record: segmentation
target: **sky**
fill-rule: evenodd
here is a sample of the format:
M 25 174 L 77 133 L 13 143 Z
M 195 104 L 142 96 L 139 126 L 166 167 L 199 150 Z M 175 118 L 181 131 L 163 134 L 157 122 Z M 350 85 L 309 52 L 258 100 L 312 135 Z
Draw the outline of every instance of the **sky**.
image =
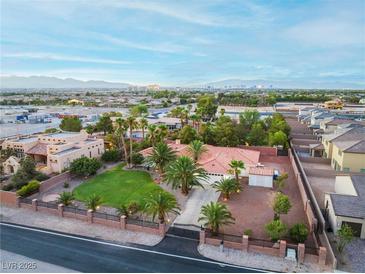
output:
M 1 76 L 13 75 L 24 76 L 38 75 L 85 80 L 100 80 L 138 84 L 157 83 L 161 85 L 184 86 L 228 79 L 283 81 L 302 83 L 346 83 L 350 85 L 365 85 L 365 0 L 311 1 L 299 0 L 295 1 L 211 0 L 156 1 L 68 0 L 61 1 L 1 0 Z

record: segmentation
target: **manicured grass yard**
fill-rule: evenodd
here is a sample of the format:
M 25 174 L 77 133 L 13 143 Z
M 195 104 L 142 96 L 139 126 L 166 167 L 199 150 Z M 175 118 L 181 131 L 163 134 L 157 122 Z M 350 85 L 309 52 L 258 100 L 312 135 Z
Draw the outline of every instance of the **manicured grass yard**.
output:
M 127 171 L 122 169 L 122 164 L 112 169 L 102 173 L 91 179 L 83 183 L 73 190 L 76 200 L 84 201 L 94 193 L 101 196 L 103 200 L 103 204 L 112 207 L 118 207 L 122 204 L 128 203 L 132 201 L 139 203 L 142 205 L 144 204 L 144 199 L 154 192 L 163 189 L 154 183 L 151 177 L 147 172 L 141 171 Z

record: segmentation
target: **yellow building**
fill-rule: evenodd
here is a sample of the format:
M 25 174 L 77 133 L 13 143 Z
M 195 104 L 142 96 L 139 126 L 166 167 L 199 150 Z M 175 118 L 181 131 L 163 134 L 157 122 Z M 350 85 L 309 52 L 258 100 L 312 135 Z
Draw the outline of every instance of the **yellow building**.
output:
M 67 102 L 67 103 L 71 105 L 82 105 L 85 103 L 83 101 L 75 99 L 72 99 Z

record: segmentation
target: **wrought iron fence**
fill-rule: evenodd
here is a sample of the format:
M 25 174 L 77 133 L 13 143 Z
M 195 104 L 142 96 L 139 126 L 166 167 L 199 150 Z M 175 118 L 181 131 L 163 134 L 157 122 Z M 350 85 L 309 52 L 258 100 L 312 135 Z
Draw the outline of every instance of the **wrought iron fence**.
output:
M 32 204 L 32 199 L 30 198 L 20 198 L 20 202 L 23 203 L 28 204 Z
M 235 242 L 238 243 L 242 243 L 242 236 L 230 234 L 218 233 L 213 233 L 209 230 L 206 231 L 206 236 L 210 238 L 219 239 L 225 241 Z
M 65 206 L 64 208 L 64 212 L 68 212 L 81 215 L 85 215 L 85 216 L 87 215 L 87 211 L 88 210 L 79 208 L 72 206 Z
M 120 221 L 120 217 L 117 215 L 110 214 L 101 212 L 94 211 L 96 212 L 93 213 L 94 217 L 102 219 L 116 221 Z
M 129 224 L 137 225 L 145 227 L 156 228 L 160 227 L 159 226 L 159 224 L 152 221 L 141 219 L 137 217 L 133 217 L 131 216 L 127 218 L 126 219 L 126 223 Z
M 37 204 L 38 207 L 43 207 L 47 208 L 56 209 L 58 208 L 58 204 L 54 202 L 49 202 L 39 201 L 38 199 Z
M 276 248 L 275 243 L 271 241 L 263 239 L 251 238 L 249 238 L 249 243 L 250 245 L 254 245 L 264 247 Z M 279 248 L 278 244 L 277 247 L 278 248 Z

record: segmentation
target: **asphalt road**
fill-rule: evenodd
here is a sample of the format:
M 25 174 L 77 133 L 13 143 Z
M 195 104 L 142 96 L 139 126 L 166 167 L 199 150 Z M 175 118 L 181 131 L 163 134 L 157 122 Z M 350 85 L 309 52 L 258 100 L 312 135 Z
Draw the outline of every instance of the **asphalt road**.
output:
M 35 228 L 21 227 L 17 225 L 1 224 L 1 249 L 34 259 L 77 271 L 84 272 L 189 272 L 195 273 L 200 272 L 256 272 L 255 270 L 216 262 L 206 259 L 194 253 L 189 254 L 189 250 L 196 244 L 194 242 L 184 239 L 176 239 L 169 238 L 153 248 L 132 245 L 128 246 L 111 243 L 89 238 L 49 231 L 45 231 Z

